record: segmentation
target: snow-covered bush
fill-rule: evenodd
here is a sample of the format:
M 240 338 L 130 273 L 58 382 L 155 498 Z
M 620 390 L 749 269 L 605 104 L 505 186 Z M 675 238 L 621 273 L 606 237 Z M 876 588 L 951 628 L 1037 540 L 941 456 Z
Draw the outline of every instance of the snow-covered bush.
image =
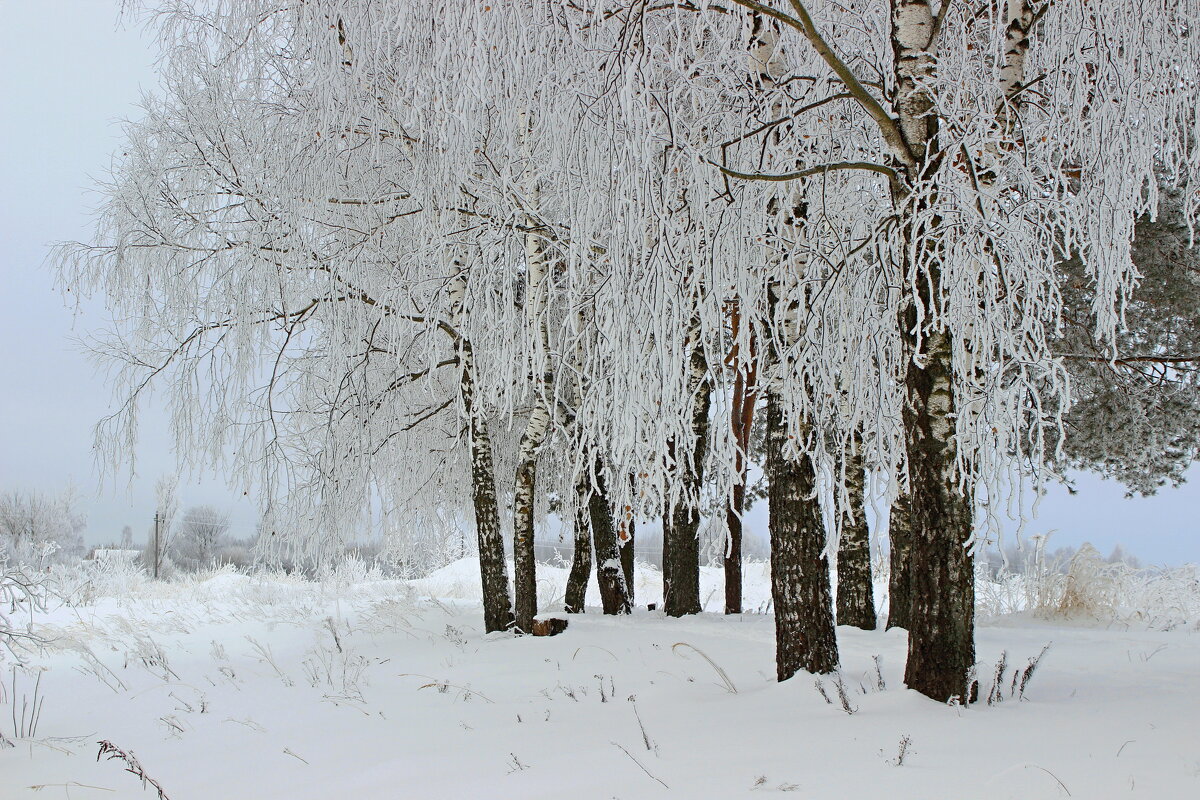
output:
M 139 560 L 124 558 L 100 558 L 72 564 L 53 565 L 47 573 L 47 584 L 52 587 L 54 595 L 62 602 L 71 606 L 87 605 L 102 597 L 133 597 L 144 593 L 146 587 L 152 580 Z
M 69 489 L 57 496 L 39 492 L 24 492 L 10 491 L 0 495 L 0 553 L 14 563 L 36 565 L 39 569 L 49 563 L 74 561 L 83 553 L 82 534 L 87 521 L 79 510 L 75 492 Z
M 18 565 L 10 565 L 7 557 L 0 552 L 0 665 L 10 658 L 19 663 L 23 662 L 25 647 L 38 641 L 32 629 L 32 617 L 35 612 L 44 608 L 44 593 L 41 574 L 29 571 Z
M 1124 560 L 1105 559 L 1091 544 L 1084 544 L 1067 562 L 1038 552 L 1028 561 L 993 573 L 981 566 L 977 573 L 976 590 L 977 611 L 982 617 L 1027 612 L 1046 619 L 1069 619 L 1138 625 L 1164 630 L 1187 626 L 1200 626 L 1200 574 L 1196 565 L 1177 567 L 1142 567 Z

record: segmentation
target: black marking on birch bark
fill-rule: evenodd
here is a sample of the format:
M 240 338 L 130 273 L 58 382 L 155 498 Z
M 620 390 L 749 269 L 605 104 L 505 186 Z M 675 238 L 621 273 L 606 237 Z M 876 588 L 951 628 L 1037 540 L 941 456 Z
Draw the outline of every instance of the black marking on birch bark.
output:
M 460 388 L 466 417 L 471 456 L 472 492 L 481 574 L 485 632 L 508 630 L 513 624 L 513 612 L 496 495 L 496 485 L 491 442 L 488 429 L 476 406 L 473 376 L 473 354 L 469 343 L 462 339 L 460 343 L 462 374 Z
M 806 454 L 792 460 L 786 454 L 787 426 L 784 420 L 781 399 L 775 391 L 767 389 L 766 469 L 769 481 L 769 522 L 771 545 L 771 587 L 775 612 L 777 677 L 782 682 L 801 670 L 820 674 L 834 671 L 838 665 L 838 652 L 835 632 L 828 560 L 824 555 L 825 533 L 820 509 L 816 497 L 816 479 L 811 460 Z
M 974 581 L 972 556 L 966 545 L 972 531 L 972 500 L 960 491 L 954 467 L 956 444 L 953 417 L 955 405 L 950 337 L 943 332 L 928 333 L 923 344 L 923 367 L 911 358 L 906 379 L 906 399 L 903 414 L 911 494 L 910 605 L 908 657 L 905 674 L 905 685 L 943 703 L 955 697 L 968 702 L 968 675 L 974 664 Z

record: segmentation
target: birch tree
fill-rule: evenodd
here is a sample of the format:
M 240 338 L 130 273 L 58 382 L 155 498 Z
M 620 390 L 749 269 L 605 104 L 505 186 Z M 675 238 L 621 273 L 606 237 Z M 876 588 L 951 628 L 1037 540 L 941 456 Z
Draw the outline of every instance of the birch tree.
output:
M 619 588 L 618 518 L 670 516 L 672 612 L 694 611 L 691 553 L 702 497 L 723 507 L 740 481 L 738 432 L 708 420 L 729 418 L 736 376 L 756 369 L 763 381 L 779 566 L 775 580 L 779 676 L 836 666 L 828 567 L 843 522 L 825 532 L 815 496 L 818 474 L 834 475 L 841 508 L 853 505 L 838 459 L 857 451 L 870 468 L 891 476 L 895 552 L 909 554 L 903 615 L 910 634 L 906 684 L 938 700 L 969 701 L 973 648 L 972 548 L 980 495 L 991 500 L 1056 457 L 1071 394 L 1057 342 L 1064 326 L 1063 262 L 1077 260 L 1099 347 L 1112 347 L 1138 273 L 1129 255 L 1136 219 L 1156 209 L 1161 176 L 1181 188 L 1185 220 L 1195 219 L 1196 0 L 1026 2 L 894 0 L 886 4 L 739 0 L 717 3 L 350 0 L 229 0 L 169 9 L 162 17 L 169 93 L 132 132 L 103 213 L 98 246 L 71 251 L 74 285 L 107 291 L 128 327 L 107 352 L 125 365 L 130 412 L 146 385 L 171 375 L 179 436 L 216 461 L 235 445 L 239 479 L 267 485 L 268 519 L 286 509 L 305 518 L 308 549 L 325 549 L 360 521 L 376 491 L 389 512 L 431 513 L 442 503 L 475 514 L 491 630 L 506 624 L 508 581 L 498 554 L 501 505 L 511 497 L 518 544 L 517 623 L 522 630 L 535 612 L 532 532 L 548 489 L 571 498 L 584 482 L 598 565 Z M 762 46 L 768 81 L 746 67 L 748 47 Z M 729 299 L 735 298 L 745 326 L 729 326 Z M 117 432 L 133 434 L 135 414 L 121 414 Z M 765 21 L 772 36 L 751 45 Z
M 1196 164 L 1187 142 L 1196 124 L 1194 38 L 1188 33 L 1197 8 L 1166 3 L 963 3 L 895 2 L 880 6 L 736 1 L 729 6 L 611 7 L 604 13 L 653 28 L 655 15 L 663 18 L 661 43 L 708 35 L 710 57 L 680 84 L 712 113 L 704 124 L 734 131 L 742 113 L 741 139 L 694 135 L 689 142 L 696 161 L 715 162 L 727 177 L 748 184 L 733 190 L 739 202 L 753 202 L 784 180 L 800 184 L 794 191 L 822 216 L 805 226 L 806 263 L 803 293 L 821 280 L 822 300 L 854 296 L 849 287 L 875 274 L 886 289 L 874 321 L 851 313 L 840 321 L 797 295 L 808 354 L 792 353 L 788 392 L 807 408 L 788 422 L 792 431 L 833 416 L 840 369 L 828 365 L 861 324 L 886 341 L 873 368 L 850 378 L 854 406 L 839 437 L 866 421 L 872 449 L 897 442 L 878 412 L 896 404 L 861 381 L 898 382 L 900 447 L 874 461 L 899 465 L 898 493 L 908 496 L 912 589 L 907 684 L 937 699 L 969 699 L 973 648 L 971 549 L 976 495 L 984 486 L 997 492 L 1013 472 L 1041 469 L 1055 443 L 1024 423 L 1034 417 L 1058 426 L 1055 398 L 1067 398 L 1065 372 L 1049 343 L 1062 323 L 1062 300 L 1056 266 L 1065 251 L 1079 258 L 1094 289 L 1097 335 L 1109 342 L 1119 326 L 1119 308 L 1138 278 L 1129 256 L 1134 220 L 1155 202 L 1160 165 L 1190 186 Z M 728 70 L 742 41 L 732 6 L 776 20 L 789 34 L 783 43 L 790 72 L 780 83 L 784 113 L 762 122 L 731 101 L 736 80 Z M 661 55 L 664 64 L 686 58 L 676 49 Z

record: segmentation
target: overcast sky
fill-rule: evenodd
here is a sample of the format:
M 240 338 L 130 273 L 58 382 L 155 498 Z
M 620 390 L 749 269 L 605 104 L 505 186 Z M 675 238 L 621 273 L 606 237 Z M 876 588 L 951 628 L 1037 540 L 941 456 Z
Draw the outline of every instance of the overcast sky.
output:
M 111 154 L 121 144 L 121 121 L 137 117 L 141 94 L 156 87 L 153 41 L 138 28 L 118 27 L 120 0 L 0 0 L 0 11 L 8 32 L 0 49 L 0 266 L 4 278 L 0 294 L 0 492 L 14 489 L 59 492 L 72 483 L 80 492 L 89 521 L 88 541 L 97 543 L 119 540 L 122 526 L 131 524 L 139 541 L 153 522 L 155 481 L 175 468 L 162 413 L 146 414 L 137 460 L 137 477 L 109 476 L 101 492 L 92 454 L 92 427 L 110 407 L 108 386 L 73 340 L 104 325 L 103 303 L 91 303 L 79 311 L 55 289 L 53 276 L 44 264 L 51 242 L 87 239 L 97 198 L 88 188 L 106 176 Z M 181 507 L 208 502 L 233 514 L 235 535 L 244 536 L 253 533 L 253 514 L 216 480 L 180 486 Z
M 137 117 L 139 97 L 156 86 L 152 41 L 139 30 L 118 26 L 119 0 L 0 0 L 6 35 L 0 50 L 0 265 L 4 279 L 0 289 L 0 490 L 62 491 L 71 483 L 81 492 L 89 523 L 88 541 L 98 543 L 119 539 L 122 525 L 131 524 L 141 539 L 153 518 L 153 486 L 158 477 L 176 469 L 161 411 L 151 408 L 145 416 L 135 478 L 109 477 L 102 488 L 92 458 L 92 426 L 110 407 L 110 395 L 103 378 L 74 343 L 74 338 L 104 325 L 103 305 L 93 302 L 78 311 L 60 295 L 44 263 L 50 242 L 88 238 L 91 210 L 98 200 L 87 188 L 105 176 L 111 153 L 121 144 L 120 121 Z M 1191 483 L 1149 499 L 1125 499 L 1122 487 L 1091 476 L 1078 476 L 1076 496 L 1056 488 L 1042 501 L 1039 518 L 1027 526 L 1027 533 L 1054 532 L 1055 547 L 1090 541 L 1107 554 L 1118 542 L 1144 561 L 1171 564 L 1200 561 L 1200 469 L 1193 469 Z M 211 478 L 180 486 L 181 506 L 210 503 L 232 513 L 236 535 L 250 535 L 254 516 L 249 504 Z M 766 530 L 762 520 L 750 519 L 751 527 Z

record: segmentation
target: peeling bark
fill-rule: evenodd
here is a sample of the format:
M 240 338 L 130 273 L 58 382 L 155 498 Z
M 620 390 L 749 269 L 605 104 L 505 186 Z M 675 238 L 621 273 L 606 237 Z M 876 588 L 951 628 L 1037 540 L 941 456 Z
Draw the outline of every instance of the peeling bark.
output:
M 851 626 L 866 630 L 874 630 L 877 624 L 872 583 L 869 528 L 866 520 L 864 496 L 865 473 L 859 436 L 855 436 L 846 455 L 845 476 L 848 504 L 839 543 L 837 563 L 838 586 L 837 599 L 837 624 Z
M 898 113 L 899 125 L 908 152 L 893 154 L 901 161 L 914 158 L 919 162 L 924 162 L 931 150 L 926 147 L 935 141 L 937 134 L 937 116 L 934 112 L 934 102 L 927 80 L 933 75 L 936 65 L 936 57 L 931 48 L 933 33 L 933 13 L 929 0 L 892 0 L 892 39 L 896 84 L 894 105 Z
M 769 481 L 768 501 L 770 522 L 772 599 L 775 611 L 777 677 L 782 682 L 801 670 L 817 673 L 833 672 L 838 666 L 838 653 L 832 608 L 832 596 L 828 561 L 824 554 L 825 534 L 821 513 L 816 497 L 815 472 L 807 454 L 791 461 L 784 453 L 788 435 L 780 397 L 770 389 L 767 393 L 766 469 Z

